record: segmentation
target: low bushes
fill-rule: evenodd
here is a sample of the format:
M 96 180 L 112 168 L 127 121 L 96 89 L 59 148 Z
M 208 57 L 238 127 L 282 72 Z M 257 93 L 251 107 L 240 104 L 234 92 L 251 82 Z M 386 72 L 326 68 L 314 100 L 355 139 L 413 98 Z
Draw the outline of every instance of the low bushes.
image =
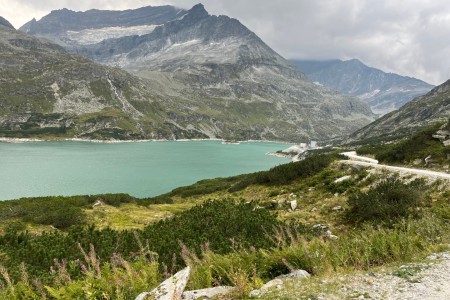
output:
M 441 161 L 448 161 L 447 155 L 450 154 L 450 149 L 445 147 L 439 140 L 432 137 L 433 134 L 440 128 L 442 124 L 437 124 L 421 131 L 410 137 L 410 138 L 394 144 L 377 145 L 373 146 L 369 145 L 361 147 L 356 152 L 361 155 L 373 154 L 377 160 L 387 163 L 399 163 L 410 162 L 416 159 L 424 159 L 430 154 L 434 160 Z
M 25 198 L 18 200 L 0 201 L 0 221 L 5 223 L 12 220 L 17 223 L 21 221 L 30 223 L 46 225 L 51 225 L 59 229 L 65 229 L 71 226 L 85 224 L 85 215 L 82 209 L 90 208 L 98 200 L 106 204 L 118 207 L 124 203 L 138 203 L 144 205 L 168 203 L 172 203 L 172 199 L 158 200 L 153 200 L 149 199 L 141 200 L 127 194 L 103 194 L 101 195 L 70 196 L 68 197 L 59 196 L 49 197 Z
M 280 247 L 268 250 L 262 249 L 254 249 L 237 251 L 226 255 L 218 255 L 208 251 L 200 261 L 196 259 L 191 260 L 196 262 L 190 284 L 190 288 L 203 288 L 218 284 L 234 285 L 243 283 L 236 280 L 243 277 L 248 290 L 260 286 L 262 282 L 268 281 L 281 274 L 286 274 L 293 270 L 302 269 L 312 274 L 325 274 L 333 271 L 350 269 L 365 270 L 388 263 L 397 262 L 407 262 L 438 249 L 436 246 L 439 242 L 448 241 L 449 235 L 448 231 L 449 227 L 446 223 L 436 220 L 431 216 L 427 216 L 421 219 L 405 219 L 396 224 L 391 228 L 380 228 L 367 224 L 349 233 L 339 235 L 339 239 L 331 240 L 319 237 L 308 240 L 300 236 L 290 240 Z
M 264 233 L 272 231 L 272 227 L 280 225 L 274 215 L 263 209 L 257 209 L 254 203 L 235 203 L 229 199 L 222 201 L 210 201 L 184 212 L 172 218 L 149 225 L 141 231 L 116 231 L 108 228 L 100 230 L 93 227 L 70 227 L 65 233 L 57 231 L 44 233 L 38 236 L 34 236 L 28 233 L 18 233 L 12 230 L 0 237 L 0 252 L 4 253 L 5 257 L 0 257 L 0 262 L 10 268 L 13 276 L 20 276 L 18 268 L 21 262 L 25 262 L 29 267 L 30 275 L 46 277 L 54 259 L 76 260 L 83 258 L 77 246 L 78 242 L 82 247 L 88 248 L 91 243 L 97 250 L 96 255 L 103 261 L 107 261 L 113 253 L 120 253 L 127 259 L 134 257 L 143 247 L 152 252 L 158 253 L 160 263 L 168 266 L 181 267 L 182 260 L 179 255 L 182 249 L 181 242 L 200 253 L 201 246 L 208 243 L 210 249 L 218 253 L 227 253 L 233 250 L 233 246 L 238 244 L 244 247 L 271 248 L 275 243 Z M 174 261 L 173 255 L 178 256 Z
M 366 221 L 385 222 L 390 223 L 395 221 L 401 217 L 417 214 L 416 208 L 422 205 L 426 204 L 426 198 L 423 192 L 424 186 L 422 181 L 416 180 L 410 183 L 405 183 L 397 177 L 389 177 L 374 187 L 366 191 L 360 191 L 350 196 L 348 201 L 350 208 L 347 214 L 347 219 L 352 222 L 361 222 Z
M 263 171 L 247 174 L 224 178 L 209 179 L 200 181 L 190 186 L 182 187 L 176 189 L 166 194 L 148 199 L 153 201 L 163 200 L 167 201 L 173 197 L 178 196 L 183 198 L 200 195 L 208 194 L 221 191 L 236 192 L 242 190 L 251 185 L 257 184 L 270 185 L 278 185 L 287 184 L 296 179 L 308 177 L 317 173 L 329 166 L 332 162 L 338 158 L 343 158 L 334 153 L 325 155 L 316 155 L 309 157 L 302 161 L 279 165 L 267 171 Z

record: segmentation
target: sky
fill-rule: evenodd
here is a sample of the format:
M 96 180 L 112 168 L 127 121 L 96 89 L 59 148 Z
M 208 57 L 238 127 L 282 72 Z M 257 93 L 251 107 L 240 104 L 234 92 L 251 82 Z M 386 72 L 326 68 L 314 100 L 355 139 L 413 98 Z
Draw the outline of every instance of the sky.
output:
M 450 79 L 450 2 L 445 0 L 226 0 L 202 0 L 210 14 L 225 15 L 238 19 L 277 52 L 288 59 L 311 59 L 315 60 L 334 59 L 351 59 L 356 58 L 368 65 L 385 71 L 418 78 L 436 85 Z M 150 5 L 154 6 L 168 4 L 188 9 L 201 0 L 32 0 L 0 0 L 0 15 L 7 19 L 17 28 L 33 18 L 40 19 L 52 10 L 64 8 L 80 11 L 91 9 L 111 9 L 118 10 L 134 8 Z

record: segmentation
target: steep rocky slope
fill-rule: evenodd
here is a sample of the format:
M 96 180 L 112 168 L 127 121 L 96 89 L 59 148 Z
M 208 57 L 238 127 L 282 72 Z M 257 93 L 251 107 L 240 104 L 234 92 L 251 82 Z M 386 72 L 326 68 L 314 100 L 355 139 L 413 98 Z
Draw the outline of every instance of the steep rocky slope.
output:
M 445 122 L 450 116 L 450 80 L 435 88 L 425 95 L 418 97 L 401 108 L 386 115 L 352 134 L 351 137 L 352 140 L 382 139 L 391 139 L 404 136 L 417 131 L 439 121 Z
M 2 17 L 0 15 L 0 25 L 7 27 L 11 29 L 15 29 L 11 23 Z
M 158 73 L 155 80 L 137 78 L 119 69 L 96 64 L 86 59 L 69 54 L 61 47 L 46 40 L 31 37 L 18 31 L 1 26 L 0 31 L 0 136 L 13 137 L 73 137 L 107 139 L 169 139 L 192 138 L 257 139 L 262 138 L 292 140 L 300 139 L 296 125 L 275 118 L 271 119 L 271 110 L 277 108 L 270 104 L 235 101 L 231 102 L 219 97 L 203 101 L 195 101 L 200 96 L 191 91 L 185 92 L 185 86 L 180 83 L 176 86 L 170 76 L 165 77 Z M 167 89 L 167 85 L 171 86 L 174 90 Z M 274 132 L 271 136 L 269 130 Z
M 160 105 L 155 101 L 147 83 L 121 70 L 98 65 L 86 59 L 68 54 L 63 48 L 46 40 L 35 38 L 15 30 L 0 26 L 0 136 L 13 137 L 75 137 L 98 138 L 117 138 L 124 139 L 148 137 L 163 138 L 171 137 L 175 132 L 164 121 L 167 117 Z M 145 117 L 141 107 L 151 107 L 152 110 L 145 110 Z
M 374 117 L 369 107 L 357 98 L 345 96 L 314 84 L 286 60 L 281 57 L 238 21 L 225 16 L 210 16 L 202 5 L 196 5 L 191 10 L 183 12 L 180 17 L 154 27 L 150 33 L 137 35 L 125 31 L 123 36 L 96 41 L 111 35 L 96 33 L 96 39 L 91 39 L 75 37 L 68 50 L 109 66 L 119 67 L 145 78 L 146 85 L 167 117 L 162 119 L 173 127 L 172 132 L 191 132 L 184 136 L 232 139 L 269 139 L 299 141 L 310 139 L 329 139 L 342 136 L 369 123 Z M 155 106 L 141 104 L 136 106 L 144 116 L 155 111 Z M 46 34 L 50 38 L 56 36 L 58 32 L 33 31 L 28 32 L 38 35 Z M 95 30 L 91 25 L 85 24 L 82 30 Z M 58 18 L 57 24 L 66 22 L 64 18 Z M 66 29 L 64 35 L 71 32 Z
M 385 114 L 399 108 L 416 97 L 424 94 L 430 91 L 434 86 L 417 79 L 390 73 L 386 73 L 378 69 L 372 68 L 364 64 L 360 60 L 354 59 L 345 61 L 337 60 L 322 61 L 292 60 L 292 62 L 312 80 L 337 91 L 355 96 L 360 98 L 368 103 L 373 111 L 378 114 Z

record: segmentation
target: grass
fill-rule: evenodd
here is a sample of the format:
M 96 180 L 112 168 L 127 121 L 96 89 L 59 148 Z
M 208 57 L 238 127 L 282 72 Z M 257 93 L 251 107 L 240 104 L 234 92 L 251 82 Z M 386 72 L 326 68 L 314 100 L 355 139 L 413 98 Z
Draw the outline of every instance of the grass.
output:
M 45 293 L 60 293 L 74 297 L 87 291 L 99 295 L 103 293 L 112 299 L 134 298 L 140 290 L 149 289 L 185 263 L 193 267 L 189 289 L 202 288 L 223 284 L 238 286 L 234 299 L 246 298 L 251 289 L 258 288 L 265 282 L 292 269 L 304 269 L 314 275 L 308 283 L 291 281 L 278 291 L 265 297 L 275 296 L 280 299 L 314 299 L 320 289 L 331 294 L 339 293 L 339 283 L 332 281 L 320 282 L 338 274 L 350 274 L 423 259 L 429 253 L 442 250 L 450 242 L 450 192 L 445 182 L 423 185 L 417 196 L 426 201 L 413 201 L 413 214 L 405 213 L 385 224 L 382 216 L 375 215 L 370 221 L 360 217 L 357 222 L 348 222 L 354 204 L 348 199 L 375 192 L 385 178 L 384 174 L 371 173 L 364 169 L 353 168 L 334 162 L 321 165 L 306 176 L 292 171 L 293 167 L 306 168 L 309 164 L 290 164 L 286 167 L 261 173 L 202 181 L 191 186 L 177 189 L 162 197 L 146 199 L 136 199 L 127 195 L 102 195 L 105 205 L 91 208 L 97 197 L 82 196 L 70 198 L 68 202 L 80 208 L 84 215 L 84 224 L 94 224 L 104 229 L 64 229 L 65 235 L 42 234 L 49 242 L 57 236 L 52 251 L 57 251 L 60 237 L 65 250 L 79 239 L 88 252 L 89 243 L 96 243 L 97 257 L 101 258 L 100 272 L 80 272 L 80 265 L 73 265 L 76 257 L 84 258 L 77 248 L 70 257 L 53 253 L 60 260 L 67 257 L 67 270 L 72 280 L 61 281 L 58 276 L 45 279 L 53 290 Z M 23 205 L 29 211 L 35 208 L 35 202 L 50 206 L 54 199 L 29 199 L 0 205 L 0 214 L 5 224 L 14 225 L 19 232 L 23 232 L 21 215 L 8 216 L 10 208 Z M 20 235 L 9 236 L 26 243 L 16 252 L 1 251 L 0 262 L 10 267 L 9 260 L 23 252 L 31 244 L 37 245 L 41 235 L 36 236 Z M 15 281 L 9 287 L 4 277 L 5 288 L 0 295 L 13 300 L 24 281 L 18 268 L 13 272 L 8 269 Z M 250 207 L 263 214 L 250 217 L 241 215 L 244 210 L 218 205 L 225 197 L 232 203 L 252 202 Z M 279 220 L 263 230 L 260 226 L 251 227 L 264 219 L 271 220 L 275 216 Z M 112 251 L 123 256 L 124 262 L 116 266 L 109 258 Z M 146 288 L 137 275 L 141 272 L 149 275 Z M 26 228 L 44 229 L 50 227 L 28 222 Z M 289 209 L 291 200 L 297 200 L 298 208 L 293 211 Z M 326 233 L 328 228 L 338 239 L 328 239 Z M 396 189 L 408 188 L 408 184 L 397 182 Z M 125 229 L 135 229 L 141 242 L 136 242 L 133 232 Z M 344 176 L 350 176 L 349 180 L 338 183 L 334 181 Z M 235 239 L 216 240 L 226 234 Z M 124 232 L 120 240 L 113 237 L 120 231 Z M 125 254 L 124 247 L 132 245 L 133 249 Z M 315 228 L 316 224 L 325 224 L 325 229 Z M 34 272 L 28 261 L 29 277 Z M 117 274 L 125 277 L 119 285 Z M 242 184 L 240 189 L 232 190 L 238 184 Z M 36 292 L 39 287 L 33 286 L 31 290 Z M 192 206 L 207 201 L 203 206 Z
M 92 209 L 85 210 L 88 224 L 94 224 L 99 228 L 106 228 L 108 227 L 116 230 L 131 229 L 142 229 L 148 225 L 164 219 L 172 217 L 177 214 L 190 208 L 195 204 L 191 203 L 165 204 L 158 204 L 146 206 L 138 205 L 134 203 L 128 203 L 117 207 L 107 205 L 97 206 Z

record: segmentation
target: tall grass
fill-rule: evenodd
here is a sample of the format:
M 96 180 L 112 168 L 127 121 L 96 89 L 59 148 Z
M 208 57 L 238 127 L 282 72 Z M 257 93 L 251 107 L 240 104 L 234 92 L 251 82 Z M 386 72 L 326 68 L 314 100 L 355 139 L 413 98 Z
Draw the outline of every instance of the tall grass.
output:
M 221 284 L 232 285 L 236 284 L 235 279 L 236 271 L 246 278 L 246 285 L 250 288 L 257 288 L 264 282 L 282 274 L 286 274 L 296 269 L 302 269 L 316 275 L 329 273 L 341 270 L 367 270 L 373 267 L 395 262 L 406 262 L 422 257 L 432 251 L 440 250 L 438 244 L 449 237 L 449 228 L 448 224 L 436 220 L 430 215 L 419 219 L 404 219 L 392 228 L 378 227 L 367 224 L 349 233 L 339 235 L 338 239 L 334 240 L 318 237 L 309 240 L 299 236 L 291 238 L 279 247 L 270 250 L 264 249 L 254 250 L 239 250 L 227 255 L 218 255 L 209 251 L 205 253 L 199 263 L 195 266 L 190 284 L 191 288 L 203 288 L 213 285 Z

